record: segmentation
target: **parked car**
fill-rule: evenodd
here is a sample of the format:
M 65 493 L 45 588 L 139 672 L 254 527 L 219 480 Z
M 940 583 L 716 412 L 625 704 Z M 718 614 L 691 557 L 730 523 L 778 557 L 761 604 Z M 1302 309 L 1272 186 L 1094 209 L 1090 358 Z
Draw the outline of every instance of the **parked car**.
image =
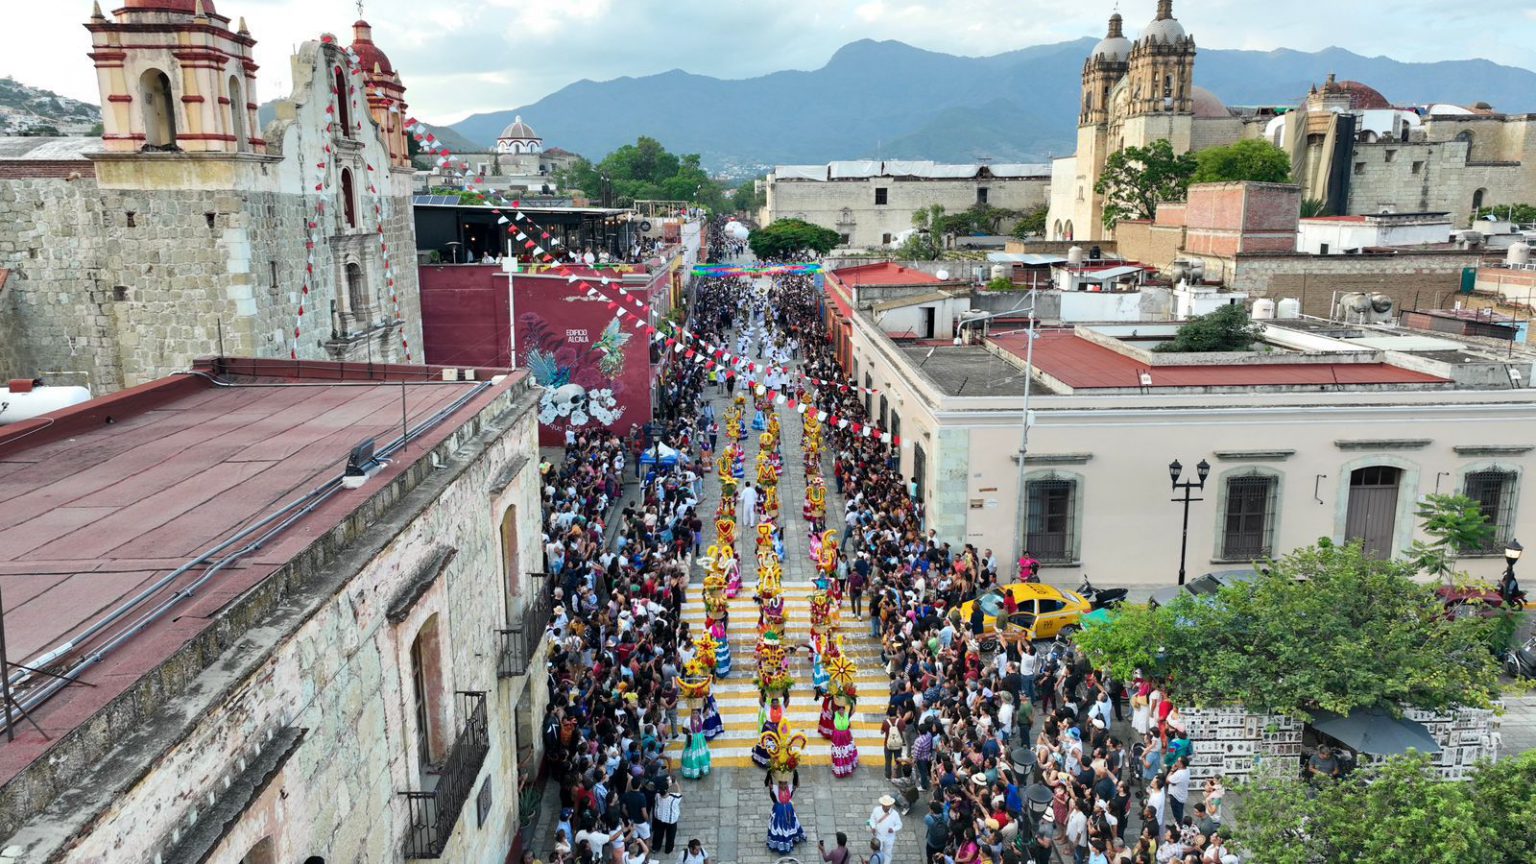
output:
M 1448 618 L 1452 620 L 1469 615 L 1485 618 L 1495 617 L 1503 613 L 1503 599 L 1496 589 L 1470 586 L 1441 585 L 1433 591 L 1444 607 Z
M 1221 588 L 1242 582 L 1250 582 L 1258 577 L 1259 572 L 1250 568 L 1246 569 L 1211 572 L 1187 581 L 1184 586 L 1170 586 L 1154 591 L 1148 601 L 1150 607 L 1154 608 L 1168 603 L 1183 590 L 1197 597 L 1215 595 Z
M 968 625 L 973 611 L 978 604 L 984 616 L 983 625 L 988 632 L 994 629 L 999 618 L 1007 617 L 1010 631 L 1020 631 L 1032 640 L 1051 638 L 1066 630 L 1079 628 L 1081 616 L 1093 610 L 1091 603 L 1077 593 L 1038 583 L 1016 583 L 987 591 L 974 600 L 963 603 L 959 608 L 962 624 Z M 1017 605 L 1017 611 L 1011 616 L 1007 616 L 1003 592 L 1010 594 Z

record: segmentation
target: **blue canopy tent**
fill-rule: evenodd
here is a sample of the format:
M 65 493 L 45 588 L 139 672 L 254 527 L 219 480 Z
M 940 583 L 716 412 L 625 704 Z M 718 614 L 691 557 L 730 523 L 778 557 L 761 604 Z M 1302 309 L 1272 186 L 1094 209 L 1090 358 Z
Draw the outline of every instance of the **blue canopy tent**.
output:
M 664 444 L 658 443 L 643 451 L 639 461 L 643 465 L 653 465 L 659 462 L 662 467 L 671 467 L 677 464 L 679 456 L 678 451 Z

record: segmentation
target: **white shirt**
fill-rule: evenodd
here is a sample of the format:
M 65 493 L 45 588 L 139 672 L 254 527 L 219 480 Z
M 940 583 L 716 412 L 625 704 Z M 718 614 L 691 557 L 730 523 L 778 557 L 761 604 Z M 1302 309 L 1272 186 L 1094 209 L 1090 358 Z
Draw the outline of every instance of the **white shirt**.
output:
M 878 804 L 873 808 L 868 825 L 875 831 L 875 835 L 882 843 L 893 842 L 898 837 L 902 827 L 901 816 L 894 808 L 888 811 Z
M 1188 768 L 1180 768 L 1168 774 L 1168 791 L 1175 801 L 1182 803 L 1188 801 L 1190 777 Z
M 1087 845 L 1087 817 L 1079 810 L 1075 808 L 1068 819 L 1066 830 L 1066 836 L 1074 845 L 1081 846 Z
M 654 817 L 656 821 L 668 824 L 676 824 L 680 818 L 680 804 L 683 797 L 679 792 L 668 792 L 657 796 Z

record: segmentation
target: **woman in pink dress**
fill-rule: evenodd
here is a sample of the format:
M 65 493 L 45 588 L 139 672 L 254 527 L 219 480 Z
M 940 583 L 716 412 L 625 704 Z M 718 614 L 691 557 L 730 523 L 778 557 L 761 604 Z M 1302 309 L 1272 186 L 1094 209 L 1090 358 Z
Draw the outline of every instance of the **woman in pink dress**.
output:
M 852 705 L 839 705 L 833 719 L 834 728 L 831 738 L 832 771 L 835 777 L 846 777 L 852 775 L 858 764 L 858 750 L 851 731 L 851 723 Z

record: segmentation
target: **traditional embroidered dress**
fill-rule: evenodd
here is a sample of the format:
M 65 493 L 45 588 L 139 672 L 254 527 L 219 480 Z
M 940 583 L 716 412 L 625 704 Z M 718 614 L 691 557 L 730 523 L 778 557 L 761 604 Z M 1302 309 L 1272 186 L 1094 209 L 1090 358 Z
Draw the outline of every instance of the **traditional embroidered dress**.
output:
M 835 709 L 832 696 L 830 694 L 823 697 L 822 706 L 818 723 L 818 732 L 822 737 L 830 739 L 834 738 L 834 719 Z
M 722 734 L 725 730 L 715 697 L 711 694 L 705 698 L 705 702 L 703 710 L 702 733 L 706 739 L 712 740 Z
M 830 676 L 823 665 L 821 652 L 813 652 L 812 657 L 812 683 L 816 692 L 826 692 L 830 685 Z
M 738 559 L 733 557 L 726 566 L 726 572 L 727 580 L 725 593 L 728 598 L 733 598 L 737 596 L 742 587 L 742 579 Z
M 782 783 L 769 789 L 769 795 L 772 806 L 772 816 L 767 834 L 766 843 L 767 847 L 778 852 L 785 853 L 792 852 L 795 846 L 806 839 L 806 834 L 797 816 L 792 800 L 796 787 L 788 783 Z
M 858 764 L 858 750 L 851 731 L 851 709 L 839 708 L 834 717 L 834 729 L 831 739 L 832 770 L 835 777 L 844 777 L 852 775 Z
M 688 741 L 681 758 L 681 775 L 688 779 L 699 779 L 709 774 L 711 769 L 711 757 L 707 738 L 702 730 L 704 725 L 699 712 L 695 712 L 691 719 Z
M 726 628 L 717 622 L 711 629 L 711 635 L 716 641 L 716 658 L 715 675 L 719 678 L 727 677 L 731 670 L 732 661 L 728 635 Z

